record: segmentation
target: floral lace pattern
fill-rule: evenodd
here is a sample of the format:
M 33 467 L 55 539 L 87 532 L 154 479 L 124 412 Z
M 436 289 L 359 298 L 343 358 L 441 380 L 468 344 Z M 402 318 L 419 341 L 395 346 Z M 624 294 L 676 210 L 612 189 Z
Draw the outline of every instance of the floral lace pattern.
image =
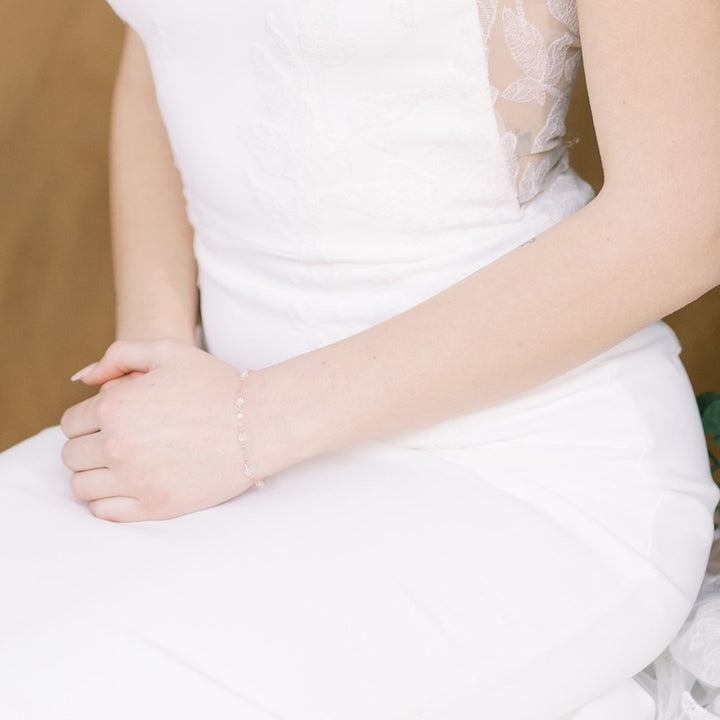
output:
M 682 628 L 667 650 L 636 679 L 655 699 L 657 706 L 656 720 L 720 720 L 720 532 L 717 532 L 706 577 L 692 611 Z
M 525 204 L 537 195 L 546 183 L 568 164 L 564 141 L 565 121 L 571 93 L 581 60 L 578 18 L 574 0 L 477 0 L 483 37 L 487 48 L 490 79 L 493 89 L 496 113 L 509 173 L 514 180 L 520 204 Z

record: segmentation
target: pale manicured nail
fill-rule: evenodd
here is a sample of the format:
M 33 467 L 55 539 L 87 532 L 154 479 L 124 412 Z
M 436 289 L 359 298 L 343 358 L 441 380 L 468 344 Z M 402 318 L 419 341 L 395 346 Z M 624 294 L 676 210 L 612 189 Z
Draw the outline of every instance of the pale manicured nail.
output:
M 96 367 L 98 363 L 94 362 L 75 373 L 71 378 L 71 382 L 75 382 L 82 379 L 86 376 Z

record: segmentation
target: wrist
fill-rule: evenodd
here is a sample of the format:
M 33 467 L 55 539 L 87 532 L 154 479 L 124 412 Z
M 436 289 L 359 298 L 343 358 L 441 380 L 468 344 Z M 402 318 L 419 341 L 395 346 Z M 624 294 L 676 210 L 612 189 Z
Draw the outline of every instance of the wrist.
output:
M 157 321 L 127 321 L 123 322 L 117 321 L 116 340 L 155 340 L 165 338 L 171 338 L 192 346 L 196 346 L 196 326 L 186 323 L 176 323 Z
M 246 437 L 245 457 L 249 469 L 257 479 L 266 478 L 326 450 L 320 442 L 323 435 L 317 421 L 313 419 L 306 386 L 292 360 L 273 366 L 258 370 L 251 370 L 247 378 L 239 381 L 239 395 L 243 398 L 241 435 Z

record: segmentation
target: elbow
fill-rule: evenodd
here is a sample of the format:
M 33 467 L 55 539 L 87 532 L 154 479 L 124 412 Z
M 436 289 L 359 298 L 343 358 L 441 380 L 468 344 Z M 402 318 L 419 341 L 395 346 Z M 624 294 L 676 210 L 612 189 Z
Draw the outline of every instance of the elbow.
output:
M 614 183 L 606 181 L 604 187 L 593 202 L 598 204 L 599 218 L 608 221 L 608 229 L 613 228 L 624 249 L 619 252 L 628 257 L 636 254 L 637 262 L 648 271 L 648 277 L 663 293 L 668 304 L 665 315 L 691 302 L 720 284 L 720 172 L 718 177 L 711 182 L 696 176 L 687 182 L 675 178 L 670 184 L 666 179 L 660 185 L 649 177 L 635 179 L 634 183 Z
M 705 210 L 704 223 L 707 228 L 707 239 L 709 259 L 714 279 L 713 287 L 720 285 L 720 166 L 714 180 L 716 181 L 710 185 L 711 189 L 706 202 L 707 206 Z
M 702 292 L 707 292 L 720 284 L 720 219 L 711 227 L 707 241 L 707 257 L 705 270 L 707 275 L 707 286 Z M 720 205 L 720 195 L 718 201 Z
M 697 213 L 692 221 L 685 224 L 677 224 L 673 219 L 667 218 L 667 225 L 664 231 L 671 235 L 666 239 L 672 249 L 679 272 L 685 276 L 691 301 L 720 285 L 720 212 L 710 213 Z
M 693 261 L 698 281 L 701 285 L 699 294 L 706 292 L 720 284 L 720 172 L 713 182 L 704 182 L 702 187 L 697 187 L 696 192 L 684 195 L 681 201 L 687 204 L 687 210 L 675 213 L 671 209 L 665 219 L 681 239 L 684 249 Z M 672 215 L 682 218 L 679 224 L 676 218 Z
M 684 267 L 697 284 L 698 296 L 720 284 L 720 162 L 709 174 L 699 172 L 678 174 L 672 179 L 664 172 L 662 177 L 634 177 L 632 182 L 614 183 L 607 180 L 597 199 L 615 218 L 622 217 L 622 225 L 634 235 L 646 236 L 650 251 L 667 251 L 679 268 Z

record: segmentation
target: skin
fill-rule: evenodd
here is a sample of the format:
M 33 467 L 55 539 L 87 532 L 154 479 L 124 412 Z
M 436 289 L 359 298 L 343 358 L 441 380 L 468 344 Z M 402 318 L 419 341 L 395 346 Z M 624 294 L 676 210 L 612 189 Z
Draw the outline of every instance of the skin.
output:
M 114 279 L 117 299 L 116 308 L 117 337 L 125 339 L 146 339 L 173 337 L 192 344 L 197 314 L 196 270 L 192 246 L 193 232 L 186 215 L 182 186 L 156 100 L 154 84 L 142 41 L 133 31 L 128 31 L 116 82 L 112 111 L 111 138 L 111 213 Z
M 633 0 L 578 0 L 585 68 L 606 181 L 602 192 L 588 206 L 524 246 L 406 312 L 347 339 L 250 374 L 245 386 L 248 462 L 258 476 L 270 476 L 302 460 L 327 451 L 426 424 L 508 399 L 583 363 L 644 326 L 685 305 L 720 282 L 720 73 L 720 3 L 716 0 Z M 141 46 L 131 32 L 116 95 L 113 168 L 120 339 L 81 379 L 102 392 L 65 412 L 61 425 L 69 439 L 62 456 L 73 472 L 73 490 L 98 517 L 118 521 L 168 518 L 208 507 L 240 494 L 253 483 L 244 477 L 232 403 L 239 386 L 239 372 L 190 345 L 195 318 L 195 291 L 189 287 L 194 266 L 187 250 L 189 234 L 177 178 L 172 172 Z M 136 176 L 166 188 L 165 202 L 150 207 L 131 189 Z M 148 122 L 133 119 L 138 102 Z

